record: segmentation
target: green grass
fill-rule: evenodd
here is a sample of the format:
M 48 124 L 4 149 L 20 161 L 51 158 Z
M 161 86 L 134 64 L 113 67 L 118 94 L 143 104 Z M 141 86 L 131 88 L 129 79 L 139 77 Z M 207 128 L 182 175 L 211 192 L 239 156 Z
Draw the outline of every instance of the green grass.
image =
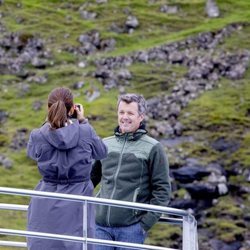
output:
M 202 127 L 206 128 L 214 125 L 223 126 L 228 126 L 229 130 L 233 126 L 248 126 L 249 124 L 250 118 L 246 116 L 247 109 L 249 108 L 250 102 L 249 93 L 250 89 L 250 85 L 248 80 L 241 81 L 241 83 L 235 83 L 227 80 L 222 82 L 220 87 L 218 89 L 207 92 L 197 99 L 192 102 L 187 109 L 187 112 L 191 111 L 192 113 L 189 114 L 189 118 L 187 122 L 198 127 Z

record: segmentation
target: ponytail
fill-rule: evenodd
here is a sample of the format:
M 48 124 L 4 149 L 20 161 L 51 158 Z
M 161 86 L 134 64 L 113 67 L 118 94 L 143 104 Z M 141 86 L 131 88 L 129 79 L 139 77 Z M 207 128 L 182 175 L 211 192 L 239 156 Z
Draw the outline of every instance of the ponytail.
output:
M 60 100 L 58 100 L 58 101 L 52 104 L 49 109 L 48 114 L 48 121 L 50 124 L 52 129 L 57 129 L 63 127 L 67 121 L 67 110 L 64 102 Z

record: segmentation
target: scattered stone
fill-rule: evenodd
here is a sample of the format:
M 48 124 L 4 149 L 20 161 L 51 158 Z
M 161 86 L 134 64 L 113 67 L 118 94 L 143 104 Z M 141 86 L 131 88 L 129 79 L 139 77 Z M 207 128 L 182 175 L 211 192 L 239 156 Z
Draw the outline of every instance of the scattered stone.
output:
M 224 152 L 226 151 L 232 153 L 236 151 L 237 151 L 240 146 L 238 142 L 233 142 L 235 141 L 228 140 L 223 137 L 221 137 L 217 139 L 211 144 L 212 148 L 220 152 Z
M 213 185 L 209 183 L 194 183 L 196 184 L 190 183 L 192 184 L 187 184 L 184 186 L 185 188 L 189 193 L 191 195 L 192 199 L 201 200 L 211 200 L 215 198 L 218 198 L 220 195 L 218 188 L 216 185 Z
M 131 80 L 132 78 L 132 76 L 129 70 L 127 69 L 120 69 L 117 74 L 118 79 L 120 79 Z
M 81 19 L 82 18 L 86 20 L 92 20 L 96 19 L 97 15 L 97 14 L 93 12 L 89 12 L 85 10 L 81 11 L 80 12 Z
M 86 97 L 88 102 L 91 102 L 98 98 L 100 96 L 100 92 L 99 90 L 94 88 L 91 88 L 87 90 L 86 93 Z
M 96 0 L 96 3 L 99 4 L 107 3 L 109 1 L 107 0 Z
M 226 243 L 220 240 L 215 239 L 211 239 L 209 242 L 213 250 L 239 250 L 241 248 L 242 244 L 241 242 L 237 241 L 235 241 L 231 243 Z
M 35 111 L 38 111 L 42 109 L 43 103 L 42 101 L 34 101 L 32 105 L 32 109 Z
M 215 0 L 207 0 L 206 3 L 206 8 L 205 6 L 206 14 L 209 16 L 207 17 L 214 18 L 219 17 L 220 14 L 219 9 L 217 5 Z
M 29 82 L 34 82 L 39 84 L 43 84 L 47 82 L 48 78 L 47 80 L 47 75 L 43 75 L 45 76 L 32 76 L 28 77 L 26 81 Z
M 11 169 L 13 165 L 13 164 L 12 160 L 11 160 L 3 155 L 1 153 L 0 156 L 0 165 L 1 165 L 6 169 Z
M 19 97 L 23 97 L 30 92 L 30 85 L 26 83 L 21 82 L 19 83 L 18 84 L 18 95 Z
M 94 53 L 97 51 L 110 51 L 114 49 L 116 44 L 116 43 L 115 39 L 102 39 L 100 36 L 99 32 L 95 30 L 93 30 L 84 34 L 80 35 L 78 40 L 81 45 L 80 46 L 76 48 L 70 47 L 66 47 L 66 50 L 72 53 L 76 54 L 80 53 L 84 55 L 86 55 Z
M 13 137 L 12 142 L 11 140 L 10 148 L 14 150 L 18 151 L 22 149 L 27 147 L 28 137 L 28 130 L 25 128 L 20 128 L 22 129 L 18 129 Z
M 209 175 L 210 173 L 201 167 L 193 166 L 184 166 L 176 170 L 172 170 L 171 172 L 173 176 L 175 179 L 176 180 L 182 183 L 189 183 L 194 181 L 195 180 L 200 180 L 204 177 Z
M 178 6 L 174 6 L 162 5 L 160 8 L 160 12 L 166 13 L 169 14 L 174 14 L 178 13 Z
M 138 20 L 135 16 L 129 15 L 131 16 L 128 16 L 126 21 L 125 24 L 125 25 L 128 30 L 131 29 L 135 29 L 139 26 L 139 22 Z
M 74 88 L 72 89 L 77 89 L 75 90 L 80 89 L 86 84 L 82 81 L 74 83 L 72 87 Z
M 82 61 L 78 63 L 78 67 L 83 68 L 87 67 L 86 66 L 86 63 Z
M 8 117 L 8 112 L 4 111 L 5 110 L 0 110 L 0 124 L 3 124 L 5 121 L 6 123 L 6 121 Z

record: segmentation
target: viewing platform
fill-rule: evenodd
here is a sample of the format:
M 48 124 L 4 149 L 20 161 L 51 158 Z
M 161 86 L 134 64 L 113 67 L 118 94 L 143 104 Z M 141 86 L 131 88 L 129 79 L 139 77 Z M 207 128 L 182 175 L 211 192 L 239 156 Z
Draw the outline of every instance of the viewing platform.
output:
M 89 203 L 107 206 L 126 207 L 124 208 L 156 212 L 161 213 L 162 215 L 158 223 L 166 223 L 182 227 L 182 250 L 198 250 L 198 246 L 197 223 L 194 217 L 188 211 L 173 208 L 139 203 L 129 202 L 85 196 L 73 195 L 58 193 L 45 192 L 22 189 L 0 187 L 0 194 L 9 195 L 24 196 L 57 199 L 66 200 L 74 202 L 81 202 L 83 205 L 83 233 L 82 237 L 78 237 L 72 236 L 29 231 L 23 230 L 17 230 L 4 228 L 0 228 L 0 235 L 7 235 L 27 237 L 35 237 L 47 239 L 70 241 L 83 243 L 83 250 L 87 250 L 87 244 L 111 246 L 118 246 L 126 248 L 154 250 L 179 250 L 176 249 L 159 246 L 148 245 L 106 240 L 102 240 L 94 238 L 88 238 L 87 231 L 87 220 L 88 216 L 87 205 Z M 25 205 L 7 204 L 0 203 L 0 210 L 13 210 L 26 212 L 29 206 Z M 0 246 L 23 248 L 27 248 L 26 242 L 6 241 L 0 241 Z

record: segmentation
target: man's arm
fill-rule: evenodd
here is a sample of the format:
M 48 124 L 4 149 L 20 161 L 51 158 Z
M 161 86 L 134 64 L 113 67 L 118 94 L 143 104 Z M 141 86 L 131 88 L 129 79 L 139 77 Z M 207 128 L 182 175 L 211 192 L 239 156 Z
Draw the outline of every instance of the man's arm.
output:
M 96 160 L 93 165 L 92 167 L 91 176 L 91 180 L 93 183 L 94 187 L 95 187 L 100 183 L 102 175 L 102 165 L 100 160 Z
M 150 153 L 149 160 L 149 165 L 148 167 L 150 175 L 150 179 L 151 193 L 150 204 L 154 205 L 167 206 L 170 200 L 171 191 L 171 187 L 169 175 L 169 165 L 168 161 L 167 156 L 161 144 L 157 143 L 152 149 Z M 146 231 L 150 229 L 159 219 L 161 215 L 160 213 L 151 212 L 147 212 L 141 219 L 141 223 L 143 227 Z

